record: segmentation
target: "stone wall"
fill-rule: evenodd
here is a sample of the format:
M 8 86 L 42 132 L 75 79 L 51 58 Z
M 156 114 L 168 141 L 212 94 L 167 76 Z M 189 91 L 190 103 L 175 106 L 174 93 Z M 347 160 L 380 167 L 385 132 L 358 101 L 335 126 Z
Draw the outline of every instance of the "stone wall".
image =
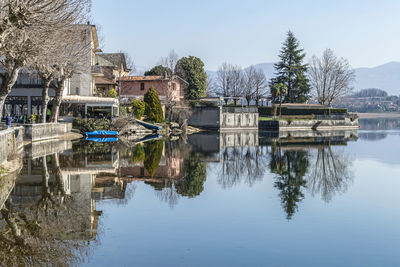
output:
M 358 119 L 351 120 L 350 118 L 346 118 L 342 120 L 296 120 L 292 121 L 284 120 L 276 121 L 278 120 L 264 121 L 260 121 L 260 129 L 269 130 L 277 130 L 282 131 L 289 130 L 287 131 L 294 130 L 332 130 L 337 129 L 335 130 L 344 129 L 358 129 L 359 127 Z
M 192 110 L 192 114 L 188 122 L 191 126 L 213 130 L 225 131 L 242 130 L 258 130 L 258 112 L 256 109 L 252 109 L 237 107 L 224 108 L 222 107 L 193 107 Z
M 24 125 L 25 132 L 24 134 L 26 139 L 35 142 L 33 141 L 38 141 L 55 138 L 59 137 L 67 133 L 71 132 L 72 128 L 72 123 L 47 123 L 45 124 L 28 124 Z
M 0 164 L 2 164 L 18 153 L 19 150 L 22 149 L 23 145 L 23 141 L 24 135 L 23 127 L 13 127 L 13 128 L 5 130 L 0 131 Z

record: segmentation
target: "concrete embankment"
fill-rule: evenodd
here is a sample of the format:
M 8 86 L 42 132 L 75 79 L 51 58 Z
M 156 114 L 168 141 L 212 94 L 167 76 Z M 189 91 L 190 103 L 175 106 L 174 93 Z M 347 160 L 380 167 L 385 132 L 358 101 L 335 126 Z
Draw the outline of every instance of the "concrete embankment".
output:
M 23 127 L 14 127 L 12 128 L 0 131 L 0 165 L 1 165 L 8 161 L 13 159 L 15 155 L 19 153 L 19 151 L 23 149 L 23 144 L 24 132 Z
M 42 141 L 44 140 L 61 138 L 65 135 L 71 133 L 72 127 L 72 123 L 45 123 L 43 124 L 27 124 L 23 125 L 24 127 L 24 135 L 26 140 L 34 142 L 38 141 Z
M 344 118 L 346 119 L 336 120 L 325 119 L 323 120 L 295 120 L 291 121 L 287 120 L 280 120 L 260 121 L 259 126 L 261 130 L 277 130 L 282 131 L 305 130 L 331 130 L 354 129 L 359 129 L 359 123 L 357 119 Z

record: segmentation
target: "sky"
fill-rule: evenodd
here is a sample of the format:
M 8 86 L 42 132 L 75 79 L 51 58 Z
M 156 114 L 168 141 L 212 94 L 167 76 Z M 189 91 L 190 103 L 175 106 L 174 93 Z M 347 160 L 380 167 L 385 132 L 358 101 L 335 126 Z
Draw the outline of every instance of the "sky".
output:
M 277 61 L 279 52 L 288 30 L 293 31 L 307 55 L 307 61 L 313 55 L 321 55 L 326 48 L 332 48 L 338 56 L 348 59 L 352 67 L 372 67 L 393 61 L 400 61 L 400 0 L 287 0 L 283 1 L 257 0 L 200 0 L 196 1 L 184 0 L 146 0 L 142 1 L 120 0 L 93 0 L 92 22 L 99 26 L 104 42 L 103 51 L 108 52 L 126 51 L 133 59 L 137 66 L 153 67 L 173 49 L 180 57 L 192 55 L 202 59 L 207 70 L 216 70 L 224 61 L 244 67 L 260 63 Z

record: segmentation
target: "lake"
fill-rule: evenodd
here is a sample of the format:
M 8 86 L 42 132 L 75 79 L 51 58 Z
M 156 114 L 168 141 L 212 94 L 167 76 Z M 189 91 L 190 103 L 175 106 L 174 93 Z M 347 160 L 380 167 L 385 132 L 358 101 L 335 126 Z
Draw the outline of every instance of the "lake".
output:
M 0 226 L 0 261 L 5 266 L 46 266 L 50 265 L 95 266 L 399 266 L 400 228 L 400 120 L 392 119 L 360 120 L 360 131 L 310 132 L 285 132 L 201 133 L 173 140 L 158 139 L 138 144 L 127 141 L 115 143 L 57 142 L 31 145 L 25 149 L 22 169 L 15 179 L 9 176 L 8 185 L 0 185 L 3 192 Z

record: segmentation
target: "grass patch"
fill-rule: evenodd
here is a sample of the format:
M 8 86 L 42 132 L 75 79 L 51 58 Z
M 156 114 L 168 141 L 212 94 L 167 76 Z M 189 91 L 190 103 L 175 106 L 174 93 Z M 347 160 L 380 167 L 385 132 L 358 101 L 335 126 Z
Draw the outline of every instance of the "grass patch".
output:
M 270 121 L 275 120 L 271 117 L 265 117 L 259 116 L 259 121 Z

